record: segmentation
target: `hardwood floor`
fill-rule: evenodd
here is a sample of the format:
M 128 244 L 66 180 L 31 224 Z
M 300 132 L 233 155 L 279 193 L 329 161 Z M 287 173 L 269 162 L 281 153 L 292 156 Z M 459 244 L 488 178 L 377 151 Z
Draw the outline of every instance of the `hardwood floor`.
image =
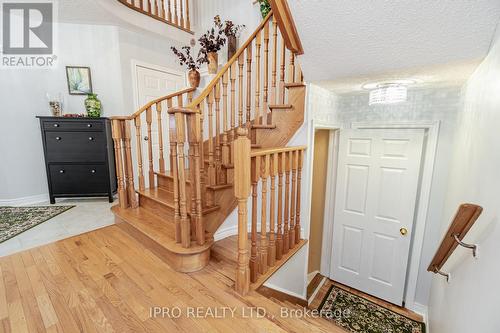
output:
M 322 319 L 279 316 L 282 307 L 299 310 L 297 306 L 290 303 L 267 298 L 252 290 L 244 299 L 234 292 L 232 266 L 225 261 L 215 258 L 203 270 L 193 273 L 179 273 L 174 271 L 158 257 L 115 225 L 9 256 L 0 258 L 0 332 L 66 332 L 246 332 L 343 332 L 343 330 Z M 169 315 L 178 316 L 177 309 L 182 312 L 179 318 L 152 316 L 152 311 L 156 306 L 171 310 Z M 235 308 L 235 315 L 219 319 L 223 308 Z M 188 310 L 200 306 L 200 316 L 196 319 Z
M 312 309 L 317 309 L 328 291 L 331 285 L 334 285 L 338 287 L 348 291 L 354 294 L 367 299 L 377 304 L 378 305 L 393 311 L 416 321 L 423 322 L 423 317 L 405 308 L 397 306 L 377 298 L 369 295 L 357 290 L 336 282 L 329 279 L 327 279 L 311 302 L 309 306 Z

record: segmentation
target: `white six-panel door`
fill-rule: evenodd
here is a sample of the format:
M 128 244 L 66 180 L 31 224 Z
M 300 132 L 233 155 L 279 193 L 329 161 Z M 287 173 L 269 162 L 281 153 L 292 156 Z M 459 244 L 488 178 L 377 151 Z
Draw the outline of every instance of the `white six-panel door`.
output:
M 342 130 L 340 135 L 338 173 L 336 190 L 331 278 L 336 281 L 398 305 L 402 304 L 416 202 L 424 137 L 424 130 L 416 129 L 364 129 L 362 130 Z

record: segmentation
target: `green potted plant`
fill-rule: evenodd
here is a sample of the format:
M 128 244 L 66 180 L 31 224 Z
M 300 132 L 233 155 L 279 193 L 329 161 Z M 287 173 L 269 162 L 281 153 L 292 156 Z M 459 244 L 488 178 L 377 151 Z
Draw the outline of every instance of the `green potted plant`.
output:
M 85 106 L 87 114 L 87 117 L 93 118 L 97 118 L 101 117 L 101 113 L 102 105 L 101 101 L 97 98 L 97 94 L 91 93 L 90 92 L 85 100 Z
M 268 0 L 259 0 L 260 10 L 263 18 L 267 17 L 267 16 L 271 10 L 271 7 Z

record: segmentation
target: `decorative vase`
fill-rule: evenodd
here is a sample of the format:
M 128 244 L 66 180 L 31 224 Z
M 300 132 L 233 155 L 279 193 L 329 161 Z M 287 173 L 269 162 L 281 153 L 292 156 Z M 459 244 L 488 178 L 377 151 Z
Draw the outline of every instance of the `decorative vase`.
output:
M 97 98 L 97 94 L 88 94 L 88 96 L 85 101 L 85 107 L 87 112 L 87 116 L 91 118 L 97 118 L 101 117 L 101 109 L 102 105 L 100 100 Z
M 199 72 L 195 69 L 191 69 L 188 73 L 188 77 L 189 83 L 192 88 L 198 88 L 199 86 L 201 77 Z
M 216 74 L 218 70 L 218 53 L 216 52 L 209 52 L 207 56 L 208 58 L 208 73 L 211 74 Z
M 228 61 L 233 57 L 237 50 L 237 40 L 236 36 L 232 35 L 230 36 L 228 36 Z

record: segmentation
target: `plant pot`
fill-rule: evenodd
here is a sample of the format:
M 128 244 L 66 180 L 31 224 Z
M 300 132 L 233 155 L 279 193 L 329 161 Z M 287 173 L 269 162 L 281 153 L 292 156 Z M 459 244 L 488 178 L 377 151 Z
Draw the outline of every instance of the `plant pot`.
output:
M 192 88 L 198 88 L 199 86 L 201 77 L 199 72 L 197 70 L 193 69 L 189 71 L 188 76 L 189 83 Z
M 102 106 L 101 101 L 97 98 L 97 94 L 88 94 L 87 100 L 86 98 L 85 101 L 85 107 L 87 112 L 87 116 L 91 118 L 97 118 L 101 117 L 101 110 Z
M 216 74 L 218 70 L 218 53 L 216 52 L 209 52 L 207 56 L 208 58 L 208 73 L 211 74 Z
M 237 40 L 236 36 L 229 36 L 228 39 L 228 61 L 233 57 L 237 50 Z

